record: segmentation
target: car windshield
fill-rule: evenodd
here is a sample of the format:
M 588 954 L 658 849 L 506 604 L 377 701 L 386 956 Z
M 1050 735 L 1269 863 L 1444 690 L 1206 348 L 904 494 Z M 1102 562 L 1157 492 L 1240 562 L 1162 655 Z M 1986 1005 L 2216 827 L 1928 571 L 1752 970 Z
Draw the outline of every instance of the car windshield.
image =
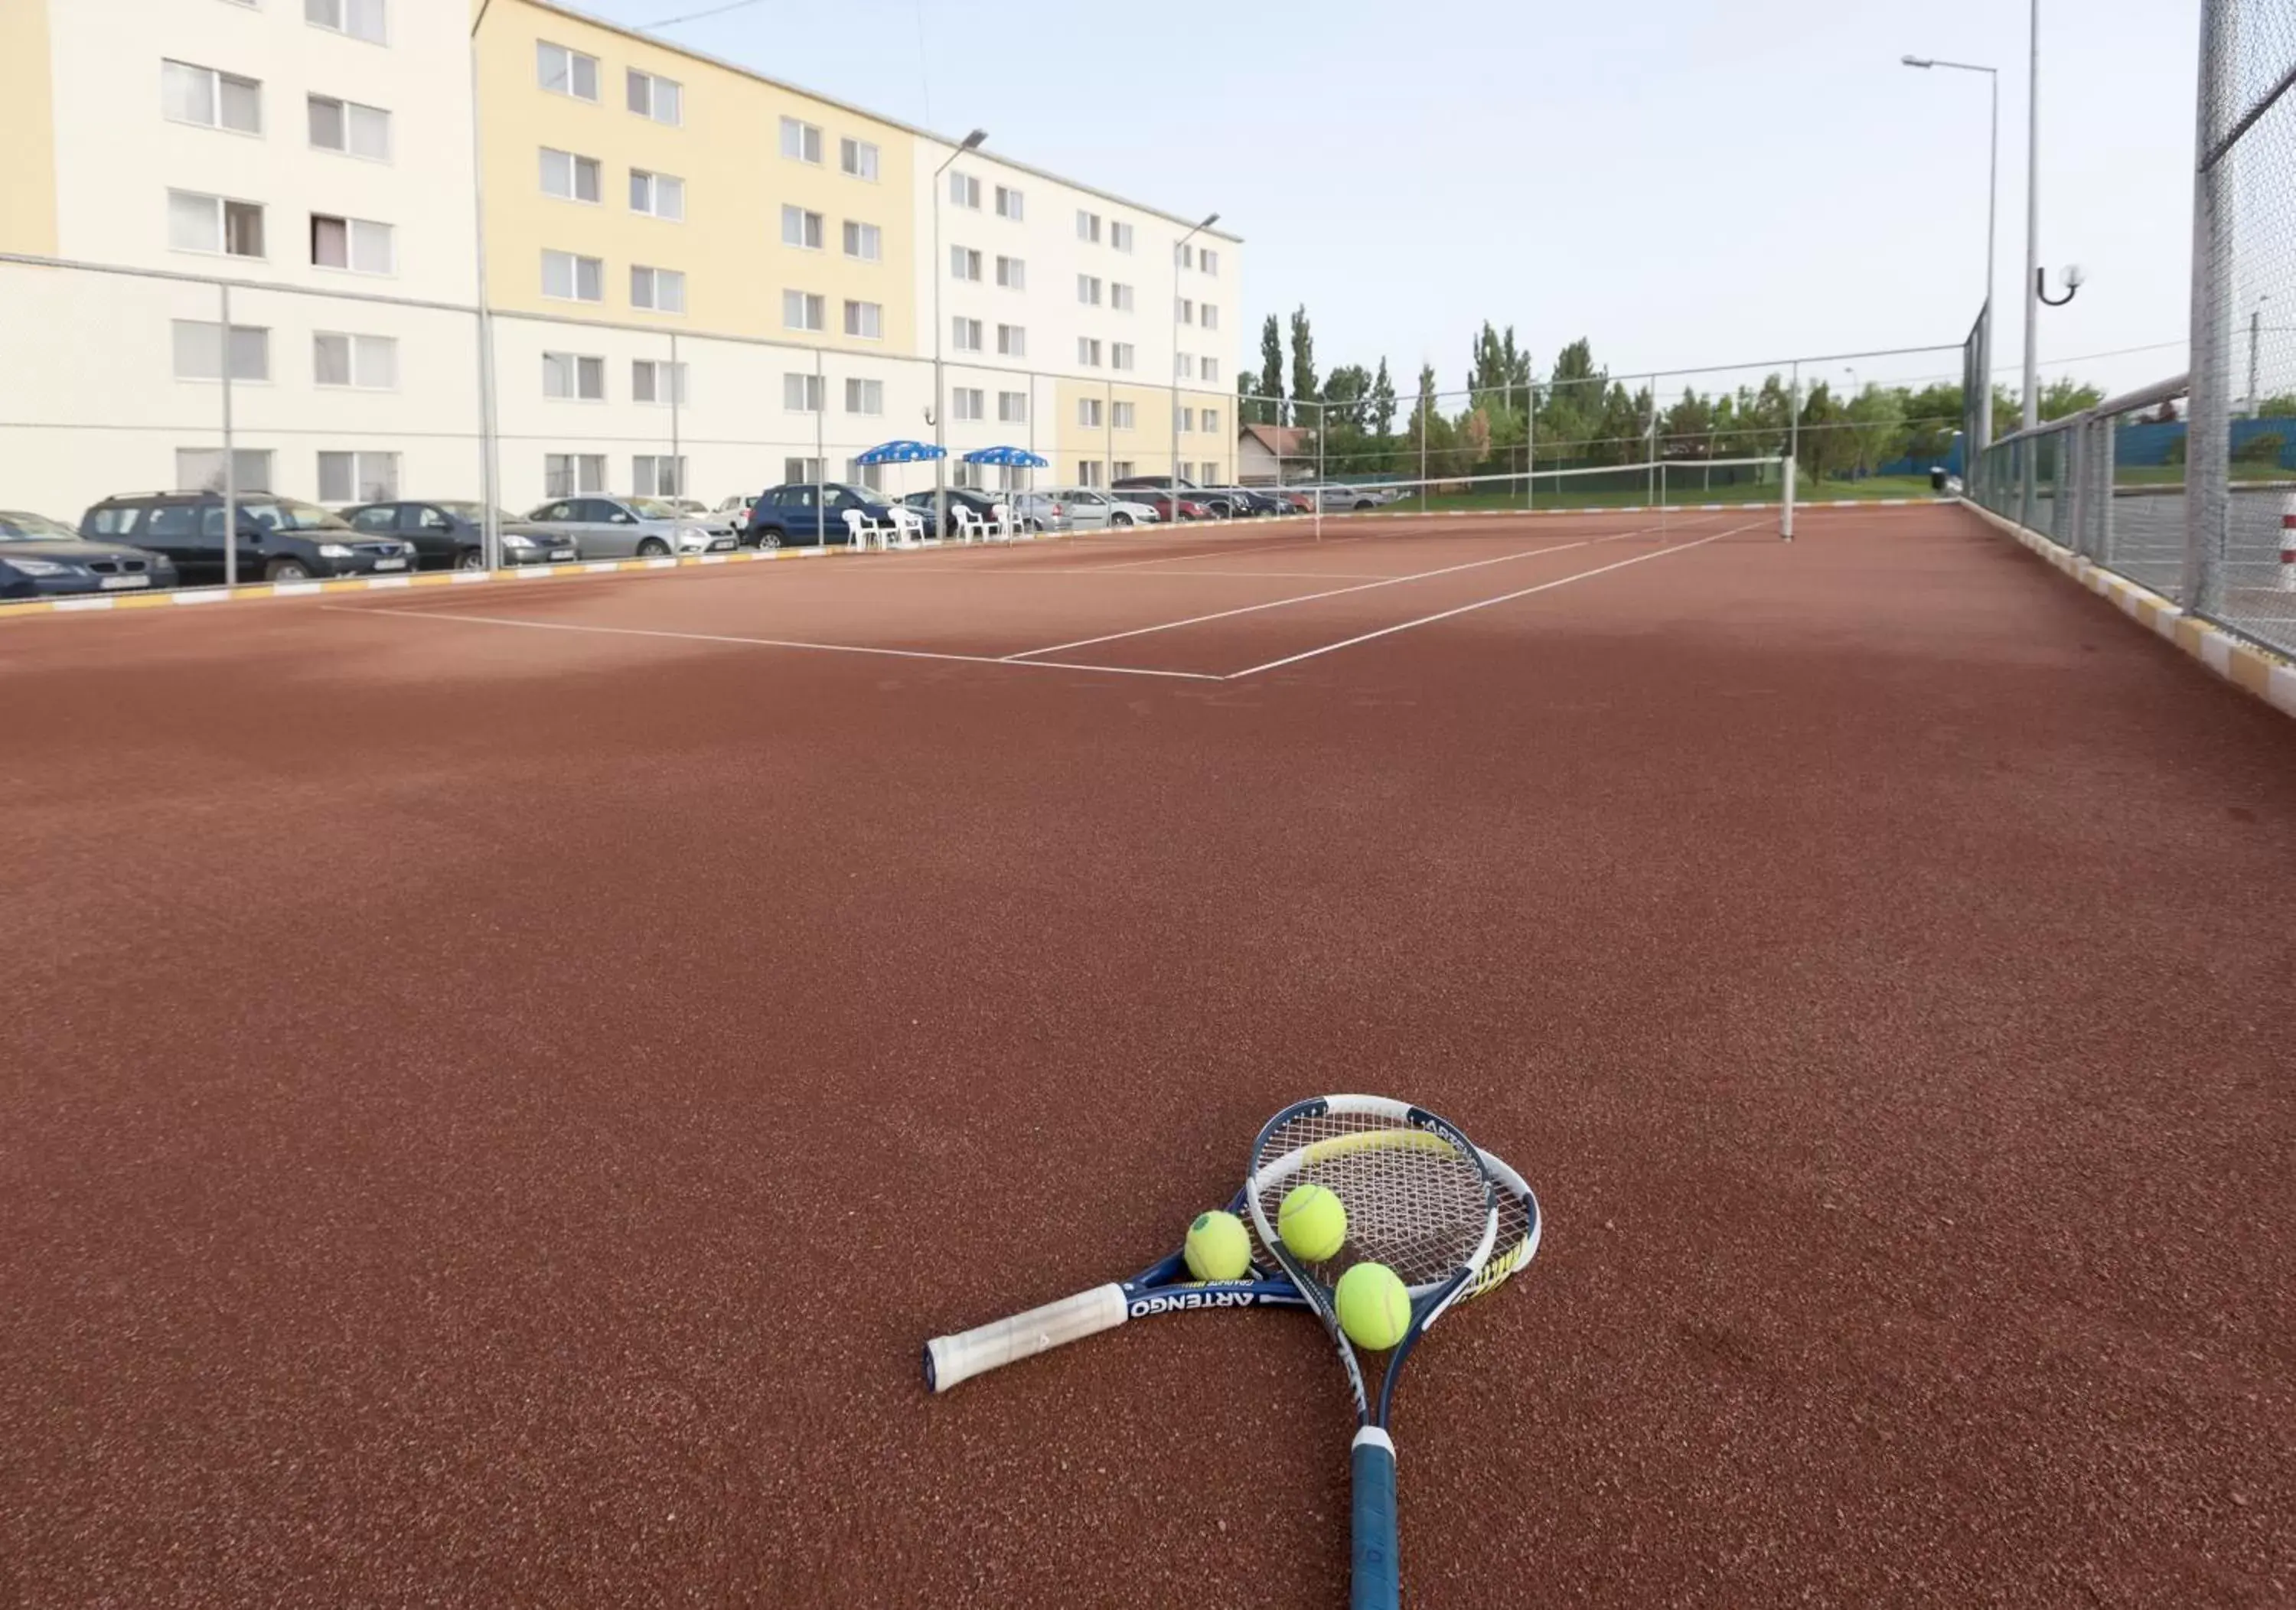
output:
M 673 503 L 657 498 L 634 497 L 627 500 L 627 506 L 642 517 L 650 519 L 675 519 L 680 518 L 681 512 Z
M 240 506 L 243 517 L 266 530 L 342 530 L 350 528 L 339 517 L 319 506 L 287 499 L 267 499 L 242 503 Z
M 486 506 L 474 501 L 444 501 L 434 505 L 455 517 L 476 524 L 483 522 Z M 516 521 L 522 518 L 508 511 L 497 507 L 495 511 L 496 521 L 504 523 Z
M 61 540 L 78 540 L 78 533 L 59 522 L 36 513 L 19 511 L 0 511 L 0 542 L 41 542 Z

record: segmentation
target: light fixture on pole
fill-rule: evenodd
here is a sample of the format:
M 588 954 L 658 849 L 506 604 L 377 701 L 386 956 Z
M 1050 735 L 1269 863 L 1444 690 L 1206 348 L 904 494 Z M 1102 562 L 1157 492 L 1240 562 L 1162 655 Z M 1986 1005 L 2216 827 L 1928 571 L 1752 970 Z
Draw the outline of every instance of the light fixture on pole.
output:
M 1215 211 L 1192 228 L 1174 246 L 1172 264 L 1172 305 L 1171 420 L 1171 460 L 1169 490 L 1171 497 L 1171 519 L 1177 525 L 1179 511 L 1179 429 L 1180 412 L 1179 392 L 1180 267 L 1183 250 L 1194 236 L 1216 224 L 1220 215 Z
M 1981 348 L 1977 364 L 1980 391 L 1977 428 L 1979 439 L 1969 445 L 1964 462 L 1974 465 L 1993 438 L 1992 348 L 1994 319 L 1999 159 L 1999 120 L 1998 69 L 1993 67 L 1906 54 L 1900 59 L 1905 65 L 1924 70 L 1940 69 L 1981 73 L 1988 77 L 1991 106 L 1989 155 L 1988 203 L 1981 310 Z
M 935 171 L 932 183 L 933 253 L 934 397 L 927 415 L 935 430 L 934 445 L 944 451 L 935 458 L 935 539 L 946 536 L 948 516 L 946 476 L 946 398 L 943 345 L 944 336 L 940 288 L 947 267 L 940 260 L 941 176 L 957 158 L 980 147 L 988 136 L 985 129 L 974 128 Z M 825 396 L 820 400 L 825 408 Z

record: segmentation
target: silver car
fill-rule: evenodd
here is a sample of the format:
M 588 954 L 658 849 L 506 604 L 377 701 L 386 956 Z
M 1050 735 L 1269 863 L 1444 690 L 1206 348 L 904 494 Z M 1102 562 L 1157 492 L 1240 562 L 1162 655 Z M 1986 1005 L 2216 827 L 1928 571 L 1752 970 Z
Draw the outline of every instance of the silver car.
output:
M 662 557 L 734 551 L 738 541 L 731 532 L 712 527 L 682 512 L 668 502 L 652 498 L 585 495 L 550 501 L 530 511 L 526 523 L 574 537 L 585 560 Z
M 1152 505 L 1128 501 L 1117 494 L 1094 488 L 1076 487 L 1057 490 L 1046 494 L 1064 506 L 1070 529 L 1087 530 L 1156 524 L 1160 517 Z

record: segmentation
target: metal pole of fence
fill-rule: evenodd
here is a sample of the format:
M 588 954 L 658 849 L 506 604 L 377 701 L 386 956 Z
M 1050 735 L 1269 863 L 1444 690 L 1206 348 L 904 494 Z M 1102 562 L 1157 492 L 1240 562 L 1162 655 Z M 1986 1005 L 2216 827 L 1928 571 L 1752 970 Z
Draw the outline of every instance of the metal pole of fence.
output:
M 1420 413 L 1420 497 L 1423 517 L 1428 512 L 1428 494 L 1427 479 L 1429 472 L 1428 444 L 1429 426 L 1434 406 L 1434 393 L 1431 390 L 1423 399 Z M 1319 487 L 1316 499 L 1320 518 L 1322 494 Z
M 2186 447 L 2186 536 L 2180 602 L 2202 612 L 2214 611 L 2220 601 L 2222 557 L 2228 526 L 2228 413 L 2225 391 L 2223 325 L 2228 286 L 2229 208 L 2222 176 L 2230 153 L 2218 153 L 2214 111 L 2232 79 L 2233 0 L 2202 0 L 2195 146 L 2201 154 L 2195 178 L 2191 274 L 2191 318 Z
M 815 510 L 817 529 L 816 545 L 828 546 L 829 528 L 824 493 L 825 468 L 824 434 L 826 398 L 821 350 L 816 347 L 814 355 L 815 364 L 812 401 L 816 422 L 814 468 Z
M 673 330 L 668 334 L 669 355 L 668 377 L 670 413 L 671 475 L 675 483 L 674 495 L 683 497 L 688 494 L 682 461 L 681 427 L 682 373 L 678 357 L 678 336 Z
M 1530 380 L 1527 392 L 1525 462 L 1525 509 L 1527 513 L 1535 508 L 1535 458 L 1537 387 L 1535 377 Z
M 487 211 L 480 113 L 480 78 L 477 36 L 493 0 L 483 0 L 470 29 L 468 47 L 472 113 L 472 164 L 474 200 L 474 253 L 481 461 L 481 561 L 489 572 L 502 564 L 499 502 L 499 428 L 488 285 L 486 223 Z
M 1792 364 L 1790 398 L 1789 438 L 1787 448 L 1787 462 L 1790 472 L 1798 461 L 1799 416 L 1800 409 L 1800 364 L 1798 359 Z
M 2038 424 L 2038 316 L 2039 304 L 2038 221 L 2039 79 L 2038 39 L 2040 0 L 2030 0 L 2029 78 L 2028 235 L 2025 273 L 2025 319 L 2023 369 L 2022 429 L 2031 430 Z
M 233 369 L 231 289 L 226 282 L 218 286 L 220 311 L 221 398 L 223 448 L 223 533 L 226 586 L 236 586 L 238 580 L 237 511 L 238 507 L 232 373 Z
M 1790 450 L 1784 465 L 1782 496 L 1781 540 L 1791 543 L 1794 537 L 1794 519 L 1797 492 L 1797 458 Z
M 1656 437 L 1658 401 L 1658 376 L 1655 372 L 1650 377 L 1646 430 L 1646 457 L 1648 468 L 1646 477 L 1646 500 L 1654 505 L 1658 503 L 1658 484 Z

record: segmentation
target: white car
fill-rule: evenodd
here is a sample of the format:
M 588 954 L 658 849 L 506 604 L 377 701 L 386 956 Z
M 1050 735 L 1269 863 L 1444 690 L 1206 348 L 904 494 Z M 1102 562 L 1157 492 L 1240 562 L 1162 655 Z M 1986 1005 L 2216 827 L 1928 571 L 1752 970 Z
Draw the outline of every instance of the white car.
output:
M 1370 510 L 1392 498 L 1381 495 L 1380 488 L 1333 484 L 1287 486 L 1282 489 L 1287 493 L 1314 497 L 1323 511 L 1357 511 Z
M 1058 490 L 1046 494 L 1063 505 L 1070 529 L 1086 530 L 1156 524 L 1160 516 L 1152 506 L 1123 499 L 1120 495 L 1095 488 L 1077 487 Z

